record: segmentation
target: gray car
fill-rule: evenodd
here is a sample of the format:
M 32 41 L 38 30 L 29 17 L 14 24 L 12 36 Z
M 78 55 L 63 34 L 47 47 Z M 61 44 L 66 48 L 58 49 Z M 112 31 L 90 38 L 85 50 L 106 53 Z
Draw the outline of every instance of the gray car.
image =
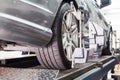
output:
M 89 28 L 88 24 L 89 22 L 94 23 L 102 27 L 104 31 L 104 44 L 102 49 L 101 50 L 102 55 L 107 55 L 103 53 L 105 53 L 110 54 L 109 45 L 109 39 L 111 28 L 111 26 L 107 23 L 102 15 L 99 11 L 99 9 L 109 4 L 110 4 L 110 0 L 101 0 L 101 5 L 98 5 L 96 1 L 92 0 L 0 0 L 0 41 L 1 49 L 8 50 L 14 50 L 31 51 L 35 52 L 40 63 L 43 67 L 55 69 L 66 69 L 71 68 L 71 56 L 75 48 L 82 47 L 83 47 L 82 38 L 86 37 L 84 33 L 83 28 L 88 31 L 87 29 Z M 88 41 L 90 40 L 85 40 Z

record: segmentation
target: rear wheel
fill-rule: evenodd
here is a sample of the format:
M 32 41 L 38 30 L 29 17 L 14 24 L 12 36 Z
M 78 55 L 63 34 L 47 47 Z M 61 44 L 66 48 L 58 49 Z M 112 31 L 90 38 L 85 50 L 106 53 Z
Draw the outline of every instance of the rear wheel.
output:
M 70 5 L 67 3 L 66 3 L 62 5 L 60 10 L 56 18 L 53 30 L 54 35 L 52 40 L 50 44 L 48 46 L 41 48 L 39 48 L 39 53 L 37 53 L 37 55 L 38 59 L 42 66 L 46 67 L 47 68 L 60 69 L 64 69 L 71 68 L 71 57 L 73 52 L 76 47 L 78 47 L 79 43 L 78 33 L 79 31 L 78 25 L 78 21 L 72 13 L 71 8 L 70 10 Z
M 106 46 L 104 47 L 103 47 L 102 51 L 102 55 L 112 55 L 112 51 L 111 53 L 112 49 L 111 51 L 112 47 L 112 41 L 111 43 L 112 39 L 112 28 L 110 28 L 109 34 L 107 35 L 109 35 L 106 42 Z

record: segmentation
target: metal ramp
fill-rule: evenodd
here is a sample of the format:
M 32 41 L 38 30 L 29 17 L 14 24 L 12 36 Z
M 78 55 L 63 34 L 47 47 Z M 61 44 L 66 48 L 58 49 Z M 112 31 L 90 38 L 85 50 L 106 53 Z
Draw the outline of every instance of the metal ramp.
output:
M 89 60 L 88 63 L 80 64 L 76 65 L 76 68 L 68 70 L 60 71 L 57 78 L 59 80 L 100 80 L 100 78 L 106 75 L 109 70 L 113 69 L 115 64 L 117 63 L 117 61 L 116 57 L 119 57 L 117 56 L 103 56 L 97 59 L 91 60 Z

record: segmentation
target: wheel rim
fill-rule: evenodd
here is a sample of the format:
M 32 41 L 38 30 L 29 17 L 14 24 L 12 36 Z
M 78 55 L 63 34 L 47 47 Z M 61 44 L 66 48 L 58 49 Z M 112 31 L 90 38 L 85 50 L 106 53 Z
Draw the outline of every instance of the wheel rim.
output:
M 78 47 L 79 43 L 78 39 L 79 41 L 78 34 L 78 23 L 75 17 L 70 11 L 66 11 L 63 17 L 62 24 L 62 43 L 64 51 L 65 54 L 68 60 L 71 60 L 72 59 L 72 55 L 74 51 L 74 49 Z

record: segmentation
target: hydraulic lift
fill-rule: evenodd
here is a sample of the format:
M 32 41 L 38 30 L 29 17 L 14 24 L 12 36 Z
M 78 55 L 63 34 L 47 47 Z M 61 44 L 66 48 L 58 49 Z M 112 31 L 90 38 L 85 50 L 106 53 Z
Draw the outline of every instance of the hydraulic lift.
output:
M 42 69 L 38 67 L 22 68 L 15 68 L 1 67 L 0 70 L 0 80 L 22 80 L 20 79 L 25 80 L 99 80 L 103 77 L 107 75 L 108 71 L 114 68 L 114 66 L 118 61 L 120 57 L 119 55 L 115 56 L 103 56 L 97 59 L 91 60 L 90 60 L 86 63 L 77 64 L 76 63 L 75 68 L 66 70 L 56 70 L 46 69 Z
M 98 59 L 89 61 L 88 63 L 82 64 L 77 65 L 75 69 L 68 70 L 62 71 L 61 71 L 59 75 L 58 73 L 58 79 L 61 80 L 99 80 L 106 75 L 107 75 L 108 71 L 114 68 L 114 66 L 117 62 L 117 60 L 118 56 L 104 56 Z

